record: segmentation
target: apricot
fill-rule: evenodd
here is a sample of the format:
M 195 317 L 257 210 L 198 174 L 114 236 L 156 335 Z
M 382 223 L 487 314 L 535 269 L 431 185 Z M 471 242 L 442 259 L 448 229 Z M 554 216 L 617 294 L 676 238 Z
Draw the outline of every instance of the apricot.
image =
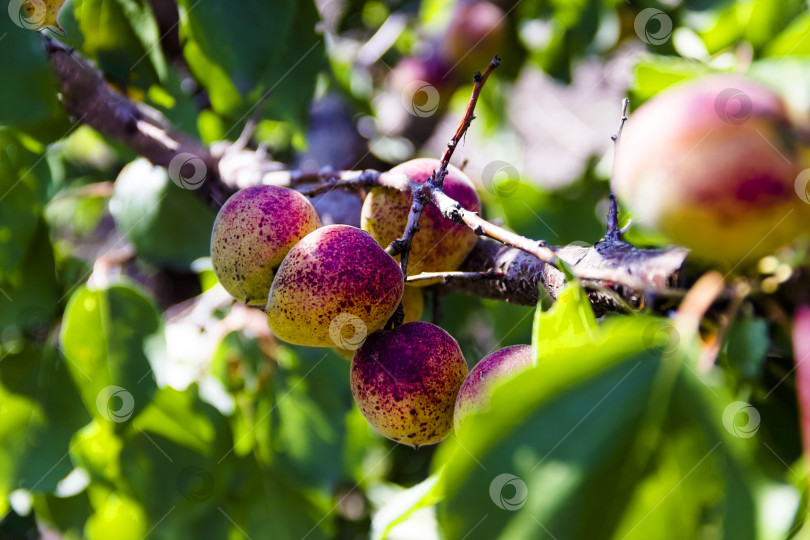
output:
M 465 380 L 460 389 L 455 403 L 454 420 L 456 430 L 470 414 L 476 411 L 484 409 L 489 405 L 489 395 L 494 384 L 498 381 L 504 380 L 533 365 L 534 359 L 531 345 L 516 345 L 499 350 L 487 356 L 476 365 Z
M 370 335 L 354 357 L 351 367 L 351 389 L 356 403 L 367 420 L 381 435 L 398 442 L 416 447 L 438 443 L 450 433 L 453 425 L 453 408 L 457 393 L 469 370 L 456 340 L 440 327 L 424 322 L 412 322 L 390 330 L 384 330 Z
M 444 33 L 443 52 L 452 63 L 456 65 L 465 80 L 472 81 L 472 73 L 483 71 L 495 55 L 502 51 L 505 43 L 506 31 L 506 16 L 503 10 L 494 3 L 484 0 L 472 0 L 458 3 L 448 27 Z
M 380 247 L 368 233 L 348 225 L 331 225 L 317 229 L 298 242 L 289 252 L 280 266 L 270 289 L 266 310 L 269 326 L 276 336 L 289 343 L 317 347 L 337 347 L 351 349 L 359 347 L 365 337 L 383 326 L 395 311 L 403 294 L 403 275 L 397 262 Z
M 223 287 L 236 299 L 251 305 L 265 305 L 275 272 L 293 245 L 305 236 L 322 225 L 314 208 L 303 195 L 290 189 L 274 186 L 254 186 L 239 191 L 228 199 L 219 211 L 214 224 L 211 239 L 211 255 L 214 271 Z
M 719 75 L 681 84 L 665 91 L 642 106 L 630 118 L 623 133 L 612 187 L 640 224 L 656 229 L 691 250 L 699 258 L 726 268 L 753 264 L 762 256 L 790 243 L 810 225 L 810 208 L 797 196 L 794 184 L 801 170 L 800 151 L 783 102 L 775 93 L 757 83 L 738 76 Z
M 414 236 L 410 251 L 407 271 L 409 275 L 435 271 L 449 271 L 457 269 L 476 244 L 477 238 L 474 232 L 463 224 L 457 224 L 445 218 L 434 205 L 429 204 L 423 212 L 418 223 L 420 231 Z M 361 216 L 361 227 L 369 232 L 384 248 L 404 234 L 412 199 L 411 194 L 386 188 L 374 187 L 365 199 Z M 472 181 L 459 169 L 451 165 L 444 180 L 444 193 L 457 201 L 468 211 L 479 212 L 481 204 Z M 414 182 L 425 183 L 440 164 L 439 159 L 417 158 L 403 163 L 391 169 L 392 173 L 405 174 Z M 418 281 L 413 286 L 428 286 L 432 281 Z

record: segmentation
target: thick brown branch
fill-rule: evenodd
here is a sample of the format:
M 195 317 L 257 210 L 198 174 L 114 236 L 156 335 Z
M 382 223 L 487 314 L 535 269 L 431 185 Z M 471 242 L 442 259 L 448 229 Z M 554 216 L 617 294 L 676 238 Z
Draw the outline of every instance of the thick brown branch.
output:
M 177 157 L 185 162 L 192 157 L 202 161 L 206 169 L 206 177 L 194 185 L 203 196 L 221 197 L 222 185 L 218 182 L 217 161 L 206 146 L 172 128 L 158 112 L 135 102 L 111 87 L 89 61 L 57 42 L 43 35 L 46 51 L 60 88 L 62 105 L 74 119 L 127 146 L 156 165 L 168 168 Z M 192 175 L 195 171 L 183 172 L 181 174 Z M 188 159 L 183 159 L 183 154 L 189 154 Z M 175 165 L 179 170 L 182 162 Z
M 687 254 L 687 250 L 680 248 L 661 250 L 638 249 L 627 243 L 602 242 L 590 247 L 572 245 L 555 248 L 557 255 L 569 264 L 576 274 L 591 274 L 621 270 L 630 271 L 638 277 L 640 289 L 632 289 L 610 281 L 584 280 L 584 284 L 590 289 L 589 295 L 596 313 L 623 309 L 614 296 L 589 285 L 597 284 L 614 290 L 628 304 L 634 307 L 644 306 L 649 296 L 665 293 L 675 280 Z M 540 286 L 554 300 L 567 281 L 564 273 L 530 254 L 517 248 L 502 245 L 487 239 L 481 239 L 460 268 L 459 272 L 474 272 L 491 271 L 500 275 L 501 279 L 485 280 L 456 280 L 448 283 L 447 288 L 457 292 L 524 305 L 534 305 L 538 302 Z

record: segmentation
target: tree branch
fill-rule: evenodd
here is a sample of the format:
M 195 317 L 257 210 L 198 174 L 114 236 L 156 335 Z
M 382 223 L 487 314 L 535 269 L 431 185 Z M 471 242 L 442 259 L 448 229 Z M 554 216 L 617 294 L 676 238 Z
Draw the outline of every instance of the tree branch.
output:
M 410 249 L 414 235 L 419 231 L 418 222 L 425 207 L 432 202 L 444 213 L 441 206 L 437 201 L 443 194 L 443 183 L 450 160 L 456 148 L 466 133 L 475 117 L 474 110 L 481 91 L 491 72 L 500 65 L 500 60 L 496 54 L 490 62 L 483 74 L 475 72 L 473 89 L 464 114 L 453 136 L 448 142 L 441 158 L 439 167 L 433 171 L 430 178 L 423 184 L 411 184 L 412 203 L 403 236 L 391 243 L 386 250 L 390 255 L 400 255 L 403 275 L 407 278 L 407 268 Z M 451 210 L 452 215 L 461 217 L 460 212 Z M 464 211 L 459 204 L 455 203 L 456 210 Z M 443 202 L 453 201 L 449 199 Z
M 205 176 L 190 189 L 197 189 L 204 197 L 222 198 L 227 191 L 218 180 L 218 161 L 206 146 L 176 130 L 157 111 L 135 102 L 112 88 L 90 62 L 75 52 L 43 34 L 44 46 L 59 86 L 63 106 L 74 119 L 127 146 L 156 165 L 168 168 L 176 158 L 184 159 L 183 153 L 189 156 L 181 163 L 175 162 L 178 172 L 185 161 L 193 157 L 199 159 L 205 166 Z
M 540 285 L 554 299 L 566 281 L 566 274 L 556 267 L 563 262 L 587 285 L 592 286 L 591 299 L 597 310 L 622 309 L 614 296 L 598 292 L 603 286 L 616 290 L 624 301 L 633 306 L 644 305 L 646 295 L 667 293 L 688 252 L 680 247 L 667 250 L 641 250 L 621 241 L 603 241 L 590 248 L 575 246 L 552 247 L 501 228 L 464 209 L 439 189 L 430 189 L 429 203 L 437 206 L 448 219 L 465 224 L 479 234 L 507 245 L 481 239 L 458 271 L 462 273 L 494 275 L 498 279 L 448 279 L 445 287 L 455 291 L 531 306 L 538 301 Z M 244 150 L 231 156 L 227 150 L 213 150 L 175 129 L 155 111 L 133 101 L 111 88 L 91 63 L 76 53 L 45 36 L 45 49 L 59 84 L 63 105 L 73 118 L 120 142 L 156 164 L 168 168 L 178 156 L 189 153 L 203 161 L 207 169 L 205 179 L 196 190 L 216 209 L 234 189 L 262 183 L 297 187 L 304 194 L 312 196 L 338 188 L 355 189 L 379 186 L 410 192 L 414 186 L 406 176 L 376 171 L 324 171 L 313 174 L 302 174 L 295 171 L 278 171 L 279 165 L 256 152 Z M 446 163 L 474 117 L 470 106 L 442 158 Z M 477 82 L 470 101 L 473 106 L 482 85 L 493 68 L 492 64 Z M 433 174 L 443 179 L 440 168 Z

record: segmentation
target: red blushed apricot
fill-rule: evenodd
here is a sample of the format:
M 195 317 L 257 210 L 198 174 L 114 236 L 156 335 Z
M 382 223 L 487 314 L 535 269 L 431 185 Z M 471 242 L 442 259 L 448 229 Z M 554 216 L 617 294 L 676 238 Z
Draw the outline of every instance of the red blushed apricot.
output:
M 218 213 L 213 228 L 211 240 L 211 254 L 214 271 L 223 287 L 237 300 L 253 305 L 265 306 L 275 271 L 294 244 L 322 225 L 318 215 L 308 200 L 298 192 L 286 188 L 274 186 L 254 186 L 239 191 L 227 200 Z
M 531 345 L 517 345 L 498 350 L 481 360 L 472 370 L 459 391 L 455 404 L 454 421 L 457 429 L 466 418 L 472 412 L 486 408 L 489 402 L 489 395 L 493 385 L 496 381 L 503 380 L 533 365 L 534 359 Z
M 415 447 L 438 443 L 449 434 L 453 426 L 453 409 L 458 390 L 468 373 L 468 368 L 456 340 L 440 327 L 424 322 L 412 322 L 390 330 L 377 332 L 369 336 L 354 357 L 351 367 L 351 387 L 354 398 L 363 415 L 380 434 L 395 441 Z
M 418 223 L 420 230 L 413 238 L 408 261 L 408 275 L 414 275 L 424 272 L 449 271 L 457 269 L 475 245 L 477 238 L 474 232 L 463 224 L 458 224 L 446 219 L 434 205 L 429 204 L 423 212 Z M 361 227 L 369 232 L 384 248 L 403 235 L 411 206 L 412 198 L 410 194 L 386 188 L 373 188 L 364 201 L 361 218 Z M 479 212 L 481 204 L 472 181 L 456 167 L 450 165 L 444 181 L 444 193 L 457 201 L 468 211 Z M 391 173 L 407 175 L 414 182 L 425 183 L 440 164 L 439 159 L 419 158 L 401 164 L 391 169 Z M 433 281 L 417 281 L 412 286 L 429 286 Z
M 506 29 L 506 16 L 503 10 L 494 3 L 484 0 L 470 0 L 457 3 L 453 17 L 444 35 L 442 51 L 452 63 L 457 65 L 457 70 L 464 80 L 471 81 L 473 73 L 483 71 L 495 55 L 503 52 Z
M 719 75 L 675 86 L 655 97 L 630 116 L 622 137 L 613 188 L 641 225 L 659 230 L 706 261 L 729 267 L 754 264 L 762 256 L 790 243 L 810 226 L 810 207 L 796 195 L 795 184 L 801 169 L 799 150 L 784 106 L 778 95 L 754 82 L 737 76 Z
M 270 290 L 266 309 L 269 326 L 278 338 L 294 344 L 318 347 L 358 348 L 365 337 L 383 326 L 395 311 L 402 297 L 404 285 L 402 272 L 396 261 L 381 248 L 368 233 L 349 225 L 332 225 L 320 228 L 306 236 L 291 249 L 279 268 Z

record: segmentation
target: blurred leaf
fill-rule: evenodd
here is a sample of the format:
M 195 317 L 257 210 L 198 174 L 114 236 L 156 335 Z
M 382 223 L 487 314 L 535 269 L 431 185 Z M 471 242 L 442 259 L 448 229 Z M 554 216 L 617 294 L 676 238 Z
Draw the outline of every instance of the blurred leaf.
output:
M 67 497 L 59 497 L 48 495 L 41 495 L 34 498 L 34 511 L 38 521 L 65 533 L 65 540 L 80 539 L 86 522 L 91 512 L 90 502 L 86 491 Z
M 810 55 L 810 40 L 806 39 L 810 32 L 810 12 L 806 12 L 794 19 L 791 23 L 785 30 L 768 41 L 767 45 L 764 52 L 764 56 L 785 56 L 789 55 L 800 56 L 805 56 Z
M 75 383 L 79 388 L 86 407 L 95 418 L 122 424 L 145 409 L 156 389 L 146 351 L 163 328 L 159 314 L 151 300 L 132 287 L 121 284 L 97 290 L 82 286 L 72 295 L 65 312 L 61 335 L 61 341 L 64 353 L 68 359 L 71 374 Z
M 286 465 L 280 469 L 291 474 L 291 479 L 313 487 L 331 490 L 338 484 L 343 463 L 341 453 L 345 431 L 344 419 L 346 414 L 354 405 L 349 386 L 349 363 L 336 357 L 329 351 L 321 349 L 307 350 L 302 348 L 295 351 L 301 353 L 297 360 L 283 365 L 272 378 L 273 400 L 270 440 L 274 452 Z
M 115 190 L 110 203 L 110 209 L 118 227 L 135 246 L 138 256 L 152 263 L 187 269 L 196 258 L 210 255 L 210 236 L 216 214 L 190 191 L 180 188 L 171 181 L 165 169 L 151 165 L 147 160 L 141 158 L 125 166 L 115 183 Z
M 691 517 L 679 525 L 689 539 L 709 523 L 717 523 L 728 539 L 753 538 L 752 500 L 749 486 L 731 452 L 719 447 L 728 443 L 728 434 L 717 429 L 721 415 L 715 399 L 677 363 L 666 360 L 680 375 L 675 386 L 666 384 L 658 349 L 649 348 L 645 335 L 654 319 L 640 317 L 608 319 L 599 329 L 596 341 L 560 351 L 547 360 L 494 388 L 490 409 L 472 416 L 453 438 L 441 446 L 433 464 L 440 477 L 438 492 L 446 497 L 439 503 L 440 519 L 449 538 L 460 538 L 472 531 L 484 538 L 531 538 L 549 535 L 559 538 L 621 538 L 625 534 L 636 534 L 636 525 L 644 521 L 643 534 L 635 537 L 671 537 L 666 520 L 640 520 L 666 500 L 645 495 L 643 490 L 671 490 L 683 483 L 689 468 L 673 478 L 666 465 L 675 457 L 682 467 L 698 468 L 705 462 L 708 469 L 693 478 L 688 487 L 701 490 L 700 495 L 684 495 L 674 499 L 675 509 Z M 692 409 L 677 420 L 666 418 L 667 410 L 682 411 Z M 656 481 L 649 476 L 659 462 L 664 476 Z M 707 506 L 714 510 L 707 516 Z
M 20 262 L 27 251 L 38 224 L 40 214 L 46 200 L 50 177 L 45 157 L 32 152 L 23 145 L 19 137 L 9 130 L 0 128 L 0 200 L 3 210 L 0 214 L 0 281 Z M 6 47 L 0 47 L 1 52 Z
M 39 340 L 44 340 L 50 332 L 60 299 L 60 293 L 54 268 L 54 257 L 53 248 L 44 221 L 40 218 L 33 233 L 33 237 L 26 247 L 24 257 L 17 266 L 0 279 L 0 332 L 4 333 L 0 346 L 15 338 L 33 337 Z M 6 329 L 13 334 L 5 333 Z
M 794 116 L 797 123 L 807 125 L 810 121 L 810 57 L 777 57 L 763 59 L 753 62 L 747 74 L 761 82 L 783 96 L 787 102 L 790 110 Z
M 538 362 L 554 362 L 557 354 L 566 349 L 576 347 L 581 347 L 584 343 L 594 342 L 598 332 L 597 322 L 586 293 L 582 287 L 575 283 L 566 286 L 560 294 L 556 302 L 549 310 L 544 312 L 539 304 L 535 313 L 533 337 L 532 341 Z
M 184 55 L 196 77 L 208 91 L 214 111 L 235 120 L 247 114 L 264 94 L 269 92 L 265 116 L 290 121 L 303 127 L 307 108 L 314 91 L 316 76 L 323 63 L 324 53 L 324 41 L 314 31 L 319 16 L 311 0 L 293 3 L 277 1 L 248 0 L 237 6 L 229 3 L 181 1 L 181 31 L 185 36 Z
M 438 502 L 435 488 L 439 479 L 438 475 L 431 475 L 425 480 L 393 496 L 374 516 L 372 523 L 371 538 L 375 540 L 386 538 L 397 525 L 407 520 L 415 511 Z
M 214 450 L 217 433 L 211 419 L 222 420 L 219 414 L 209 405 L 202 403 L 192 389 L 182 392 L 169 388 L 163 388 L 154 397 L 152 401 L 133 422 L 133 428 L 138 431 L 146 430 L 161 436 L 177 444 L 204 455 Z M 221 430 L 224 426 L 218 426 Z
M 804 0 L 754 0 L 752 4 L 750 16 L 745 27 L 745 38 L 758 51 L 763 49 L 772 41 L 773 37 L 786 28 L 803 9 Z
M 612 9 L 600 0 L 581 0 L 564 2 L 560 1 L 547 2 L 540 0 L 530 0 L 516 5 L 519 18 L 523 20 L 540 18 L 547 24 L 548 35 L 544 46 L 530 53 L 529 60 L 538 64 L 547 74 L 566 82 L 570 82 L 574 66 L 590 49 L 597 37 L 600 25 L 606 23 L 601 19 L 606 16 L 608 24 L 616 24 L 616 19 L 608 16 Z
M 113 538 L 120 540 L 142 540 L 149 534 L 150 526 L 142 509 L 137 503 L 121 493 L 112 493 L 102 499 L 100 505 L 87 521 L 85 528 L 85 537 L 89 540 L 106 540 Z
M 44 51 L 41 36 L 36 32 L 19 27 L 12 23 L 11 17 L 4 12 L 0 18 L 0 63 L 3 67 L 5 84 L 0 85 L 0 124 L 20 130 L 45 143 L 50 143 L 66 135 L 70 127 L 69 119 L 57 97 L 57 85 Z M 4 182 L 6 172 L 0 169 L 0 183 Z M 0 159 L 0 167 L 4 167 L 3 163 L 8 156 L 2 155 Z M 0 148 L 4 148 L 10 143 L 4 139 Z
M 651 56 L 634 67 L 634 75 L 631 87 L 631 95 L 634 108 L 674 84 L 709 73 L 711 71 L 703 64 L 695 61 L 672 57 L 656 56 Z
M 138 87 L 142 91 L 135 97 L 142 99 L 144 91 L 151 85 L 166 77 L 166 65 L 161 51 L 159 30 L 147 0 L 74 0 L 74 13 L 81 35 L 77 36 L 69 32 L 67 43 L 74 46 L 86 56 L 95 60 L 111 80 L 124 89 L 130 86 Z
M 729 366 L 737 370 L 747 379 L 755 379 L 760 376 L 770 342 L 768 324 L 766 320 L 760 318 L 744 317 L 735 321 L 730 328 L 726 342 L 725 358 Z
M 20 350 L 6 354 L 0 362 L 0 499 L 5 500 L 9 492 L 21 487 L 39 493 L 52 491 L 56 484 L 73 468 L 67 454 L 72 433 L 90 420 L 68 375 L 65 364 L 53 347 L 28 343 L 20 345 Z
M 622 320 L 608 328 L 602 327 L 599 342 L 561 350 L 553 361 L 543 362 L 496 387 L 491 397 L 491 409 L 470 417 L 453 440 L 441 447 L 435 458 L 434 469 L 444 468 L 442 485 L 448 498 L 440 506 L 442 522 L 450 538 L 462 537 L 481 521 L 475 532 L 489 538 L 542 536 L 544 526 L 557 537 L 574 538 L 608 537 L 622 513 L 628 490 L 640 473 L 624 463 L 642 419 L 651 384 L 658 368 L 657 359 L 643 349 L 642 330 L 649 321 Z M 507 490 L 490 496 L 490 487 L 505 480 L 517 489 L 513 497 Z M 599 496 L 598 486 L 611 486 L 611 497 Z M 528 504 L 526 511 L 510 512 L 509 504 L 521 505 Z M 592 517 L 585 520 L 576 517 L 579 512 Z M 517 475 L 517 483 L 513 479 L 499 474 Z M 529 492 L 520 491 L 522 482 Z
M 120 471 L 119 456 L 124 443 L 115 434 L 113 425 L 104 419 L 96 419 L 82 429 L 76 432 L 71 440 L 70 453 L 72 461 L 88 473 L 91 479 L 91 485 L 108 486 L 114 485 L 119 481 Z
M 160 389 L 152 402 L 132 424 L 132 429 L 126 436 L 120 458 L 122 475 L 128 487 L 147 513 L 150 523 L 161 525 L 152 532 L 156 538 L 176 538 L 193 531 L 204 536 L 225 537 L 230 524 L 216 509 L 228 486 L 230 470 L 227 462 L 222 462 L 230 455 L 231 439 L 225 419 L 210 405 L 201 401 L 192 387 L 182 392 L 169 388 Z
M 250 538 L 263 538 L 268 536 L 268 529 L 272 530 L 272 537 L 279 540 L 324 539 L 332 537 L 325 532 L 332 528 L 337 506 L 330 503 L 320 503 L 307 496 L 306 492 L 300 485 L 286 481 L 275 472 L 260 468 L 256 462 L 249 459 L 241 459 L 228 476 L 231 490 L 219 513 L 239 528 L 241 535 Z
M 590 170 L 586 170 L 583 179 L 559 190 L 549 191 L 536 187 L 534 179 L 521 179 L 514 193 L 501 197 L 483 194 L 485 213 L 488 219 L 499 217 L 504 220 L 507 227 L 532 238 L 543 239 L 554 245 L 563 245 L 576 241 L 595 242 L 604 234 L 604 226 L 597 216 L 596 209 L 598 202 L 607 195 L 608 187 L 607 183 L 598 181 L 593 176 Z

